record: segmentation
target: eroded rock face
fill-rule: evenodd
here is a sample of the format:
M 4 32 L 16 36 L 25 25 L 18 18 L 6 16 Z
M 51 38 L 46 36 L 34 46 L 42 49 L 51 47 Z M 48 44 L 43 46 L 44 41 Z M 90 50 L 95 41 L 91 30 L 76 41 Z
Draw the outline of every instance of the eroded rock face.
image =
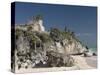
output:
M 50 51 L 52 51 L 56 52 L 57 51 L 58 53 L 67 54 L 65 55 L 70 54 L 68 55 L 73 54 L 77 54 L 75 55 L 79 54 L 82 54 L 88 52 L 88 48 L 87 50 L 86 47 L 82 45 L 81 44 L 81 43 L 76 41 L 73 39 L 72 38 L 72 43 L 70 45 L 67 41 L 69 40 L 62 42 L 53 42 L 55 43 L 48 46 L 50 47 L 46 48 Z M 63 45 L 62 46 L 62 44 L 63 44 Z
M 72 58 L 68 55 L 64 55 L 60 53 L 53 52 L 49 52 L 48 51 L 47 56 L 49 59 L 47 61 L 48 66 L 53 67 L 59 67 L 63 66 L 70 67 L 74 65 L 74 59 Z
M 16 49 L 20 52 L 22 52 L 24 54 L 28 52 L 29 52 L 30 48 L 29 41 L 26 39 L 28 38 L 26 38 L 22 35 L 20 35 L 16 41 Z
M 82 46 L 81 43 L 74 40 L 73 40 L 71 44 L 68 44 L 64 45 L 66 53 L 69 54 L 81 54 L 88 51 L 85 47 L 86 46 Z

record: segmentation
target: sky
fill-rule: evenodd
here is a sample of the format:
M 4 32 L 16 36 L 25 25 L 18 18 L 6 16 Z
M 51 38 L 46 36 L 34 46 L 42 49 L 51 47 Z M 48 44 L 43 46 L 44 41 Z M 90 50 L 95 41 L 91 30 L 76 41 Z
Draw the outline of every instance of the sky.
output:
M 28 22 L 32 17 L 33 16 L 35 16 L 39 14 L 43 15 L 43 24 L 46 30 L 48 30 L 52 27 L 56 27 L 62 30 L 63 30 L 65 26 L 72 31 L 74 31 L 77 37 L 85 44 L 89 47 L 96 47 L 97 43 L 97 7 L 81 6 L 67 5 L 63 5 L 47 4 L 41 4 L 29 3 L 17 2 L 15 6 L 15 23 L 18 24 L 24 24 Z

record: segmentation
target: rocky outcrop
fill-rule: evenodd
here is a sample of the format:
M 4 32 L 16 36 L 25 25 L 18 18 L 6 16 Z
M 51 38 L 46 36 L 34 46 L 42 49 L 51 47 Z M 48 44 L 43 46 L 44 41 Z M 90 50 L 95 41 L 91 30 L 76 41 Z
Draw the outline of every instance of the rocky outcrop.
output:
M 67 54 L 81 54 L 88 51 L 85 46 L 84 46 L 79 42 L 73 39 L 72 38 L 72 43 L 71 44 L 63 45 L 65 46 L 65 50 Z
M 68 30 L 69 31 L 65 30 L 67 31 L 62 31 L 56 28 L 51 28 L 50 32 L 46 32 L 44 27 L 43 24 L 42 17 L 40 16 L 36 16 L 38 17 L 34 17 L 33 21 L 30 23 L 27 24 L 29 25 L 25 25 L 19 26 L 19 25 L 15 27 L 16 31 L 15 29 L 15 38 L 16 42 L 15 51 L 15 56 L 16 62 L 15 60 L 16 65 L 15 65 L 18 69 L 23 68 L 27 68 L 44 67 L 62 67 L 60 66 L 70 67 L 74 65 L 74 59 L 70 56 L 73 55 L 88 54 L 87 51 L 88 53 L 88 48 L 81 43 L 77 38 L 74 33 L 75 32 L 72 32 Z
M 62 31 L 52 31 L 52 29 L 50 33 L 41 32 L 37 32 L 18 29 L 16 29 L 16 40 L 15 38 L 16 42 L 16 53 L 15 55 L 17 60 L 16 63 L 17 65 L 15 66 L 19 69 L 22 68 L 26 68 L 31 67 L 29 68 L 40 67 L 59 67 L 63 66 L 70 67 L 74 65 L 74 60 L 71 56 L 71 55 L 76 54 L 82 54 L 88 51 L 85 46 L 84 46 L 71 35 L 73 34 L 70 34 L 67 32 L 63 34 L 62 35 Z

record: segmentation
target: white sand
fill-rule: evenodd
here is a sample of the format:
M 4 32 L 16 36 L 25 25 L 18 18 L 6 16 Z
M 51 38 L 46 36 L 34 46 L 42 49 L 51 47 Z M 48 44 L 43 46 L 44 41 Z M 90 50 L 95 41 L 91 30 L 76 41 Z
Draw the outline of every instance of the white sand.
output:
M 59 71 L 63 71 L 76 70 L 90 69 L 92 69 L 96 68 L 88 64 L 90 63 L 86 62 L 91 60 L 88 59 L 90 58 L 89 56 L 87 60 L 87 57 L 83 57 L 78 55 L 76 56 L 72 56 L 75 60 L 75 66 L 71 67 L 59 67 L 45 68 L 30 68 L 26 69 L 22 68 L 20 70 L 16 69 L 15 72 L 16 73 L 25 73 L 38 72 L 46 72 Z M 91 58 L 92 58 L 92 57 L 91 56 Z
M 72 70 L 76 70 L 80 69 L 76 66 L 72 66 L 74 67 L 59 67 L 47 68 L 33 68 L 35 69 L 30 68 L 26 69 L 22 68 L 20 70 L 16 70 L 15 74 L 16 73 L 26 73 L 39 72 L 47 72 L 60 71 L 67 71 Z
M 93 56 L 91 57 L 87 57 L 85 58 L 88 65 L 93 66 L 91 67 L 97 68 L 98 63 L 97 62 L 97 56 Z
M 94 67 L 88 65 L 86 61 L 86 57 L 78 56 L 72 56 L 75 60 L 75 65 L 79 67 L 81 69 L 93 69 Z

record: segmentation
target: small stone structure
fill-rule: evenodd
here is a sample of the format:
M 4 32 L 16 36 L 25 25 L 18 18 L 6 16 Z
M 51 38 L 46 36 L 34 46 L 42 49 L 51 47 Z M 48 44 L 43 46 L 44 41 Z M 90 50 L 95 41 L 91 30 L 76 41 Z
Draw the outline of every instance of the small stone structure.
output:
M 43 25 L 43 19 L 41 15 L 36 15 L 38 16 L 33 17 L 31 21 L 30 21 L 25 25 L 26 24 L 22 25 L 15 25 L 15 27 L 16 29 L 29 30 L 41 32 L 44 32 L 45 30 L 45 29 Z

